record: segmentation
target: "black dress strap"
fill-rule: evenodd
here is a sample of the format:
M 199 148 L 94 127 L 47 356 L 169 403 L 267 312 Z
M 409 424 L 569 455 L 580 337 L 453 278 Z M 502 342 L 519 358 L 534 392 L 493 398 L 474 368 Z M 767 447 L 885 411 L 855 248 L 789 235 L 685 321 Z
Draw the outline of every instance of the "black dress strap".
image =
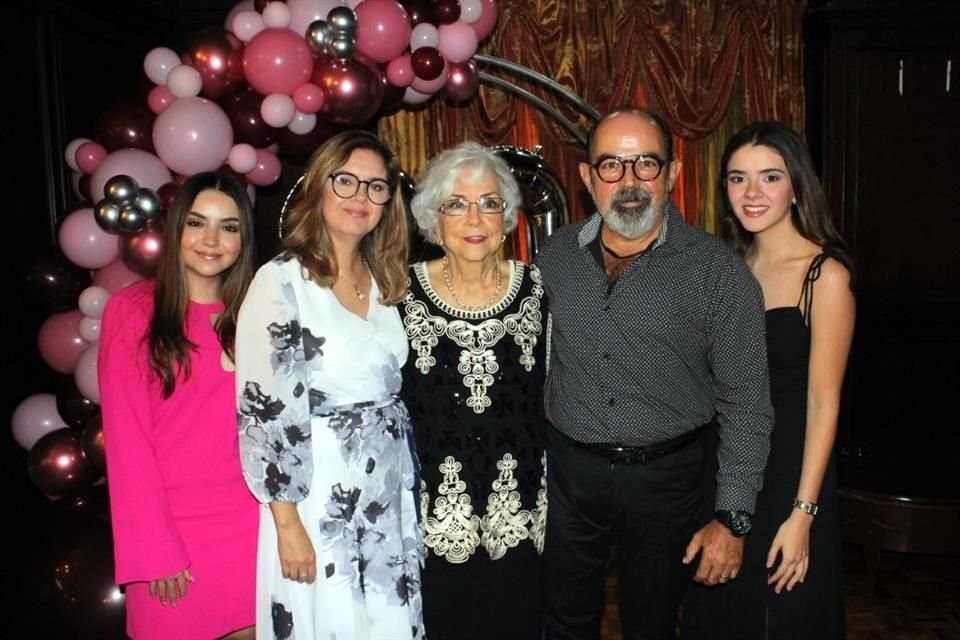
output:
M 823 264 L 829 256 L 826 252 L 822 252 L 813 258 L 804 278 L 800 297 L 796 305 L 802 309 L 801 313 L 806 324 L 809 325 L 810 319 L 810 313 L 812 309 L 814 282 L 819 279 L 821 272 L 821 268 Z

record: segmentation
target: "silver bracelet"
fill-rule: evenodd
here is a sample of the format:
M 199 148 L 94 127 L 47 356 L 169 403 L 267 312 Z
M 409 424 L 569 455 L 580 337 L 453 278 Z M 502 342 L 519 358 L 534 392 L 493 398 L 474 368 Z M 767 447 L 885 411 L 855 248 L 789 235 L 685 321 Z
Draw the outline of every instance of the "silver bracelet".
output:
M 802 511 L 812 516 L 816 516 L 819 509 L 819 506 L 815 503 L 800 500 L 799 498 L 795 498 L 793 502 L 793 507 Z

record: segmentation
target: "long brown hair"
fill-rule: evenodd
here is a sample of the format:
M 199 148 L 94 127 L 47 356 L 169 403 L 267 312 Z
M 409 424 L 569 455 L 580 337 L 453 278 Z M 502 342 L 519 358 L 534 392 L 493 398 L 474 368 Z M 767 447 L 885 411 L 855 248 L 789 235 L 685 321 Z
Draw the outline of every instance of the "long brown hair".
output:
M 298 259 L 310 280 L 323 287 L 332 287 L 339 272 L 331 238 L 323 219 L 322 204 L 324 189 L 330 188 L 329 177 L 345 164 L 356 149 L 370 150 L 381 157 L 387 169 L 387 177 L 393 196 L 383 207 L 383 214 L 376 227 L 361 240 L 360 251 L 381 291 L 381 304 L 396 304 L 405 296 L 407 278 L 408 236 L 406 216 L 402 199 L 397 193 L 400 173 L 398 164 L 391 150 L 372 133 L 362 130 L 346 130 L 327 139 L 311 156 L 300 191 L 284 223 L 284 235 L 282 246 L 286 257 Z
M 197 195 L 203 191 L 212 190 L 222 193 L 234 201 L 237 207 L 241 237 L 241 250 L 236 262 L 220 275 L 224 307 L 215 324 L 220 344 L 229 357 L 233 359 L 237 316 L 239 308 L 253 275 L 255 262 L 252 206 L 244 187 L 232 177 L 205 171 L 188 178 L 178 191 L 166 216 L 163 250 L 158 267 L 154 292 L 154 308 L 148 335 L 149 357 L 151 367 L 162 381 L 164 397 L 169 397 L 174 391 L 178 374 L 185 380 L 190 376 L 190 351 L 197 347 L 186 336 L 184 331 L 189 295 L 184 263 L 180 248 L 181 239 L 186 221 Z
M 794 226 L 803 237 L 822 247 L 825 253 L 841 262 L 850 271 L 852 283 L 853 261 L 846 242 L 838 232 L 833 223 L 826 195 L 815 171 L 808 149 L 798 133 L 781 123 L 773 120 L 749 124 L 729 140 L 722 154 L 718 184 L 718 201 L 722 203 L 720 215 L 720 235 L 742 255 L 746 253 L 753 241 L 753 234 L 744 229 L 735 216 L 727 196 L 728 165 L 731 157 L 740 148 L 750 145 L 764 146 L 773 150 L 782 157 L 791 181 L 796 202 L 791 208 L 791 219 Z

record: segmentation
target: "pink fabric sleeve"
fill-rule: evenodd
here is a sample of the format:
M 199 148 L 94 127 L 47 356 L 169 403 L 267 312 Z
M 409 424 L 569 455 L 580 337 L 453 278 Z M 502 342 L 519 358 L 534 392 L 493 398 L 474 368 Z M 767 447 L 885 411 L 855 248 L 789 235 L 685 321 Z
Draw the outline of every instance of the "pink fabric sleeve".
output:
M 143 307 L 123 299 L 123 291 L 108 302 L 101 323 L 101 335 L 98 358 L 98 372 L 113 534 L 116 580 L 118 584 L 147 581 L 165 578 L 187 568 L 190 561 L 172 516 L 152 441 L 151 393 L 159 393 L 159 386 L 149 384 L 146 351 L 141 342 L 148 326 Z

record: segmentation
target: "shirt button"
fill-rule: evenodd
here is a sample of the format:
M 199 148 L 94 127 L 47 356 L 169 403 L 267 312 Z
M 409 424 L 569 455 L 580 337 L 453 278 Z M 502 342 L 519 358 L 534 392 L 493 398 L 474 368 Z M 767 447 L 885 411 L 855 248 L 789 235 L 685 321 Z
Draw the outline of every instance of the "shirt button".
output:
M 610 406 L 614 406 L 616 402 L 615 398 L 610 398 L 608 402 Z

